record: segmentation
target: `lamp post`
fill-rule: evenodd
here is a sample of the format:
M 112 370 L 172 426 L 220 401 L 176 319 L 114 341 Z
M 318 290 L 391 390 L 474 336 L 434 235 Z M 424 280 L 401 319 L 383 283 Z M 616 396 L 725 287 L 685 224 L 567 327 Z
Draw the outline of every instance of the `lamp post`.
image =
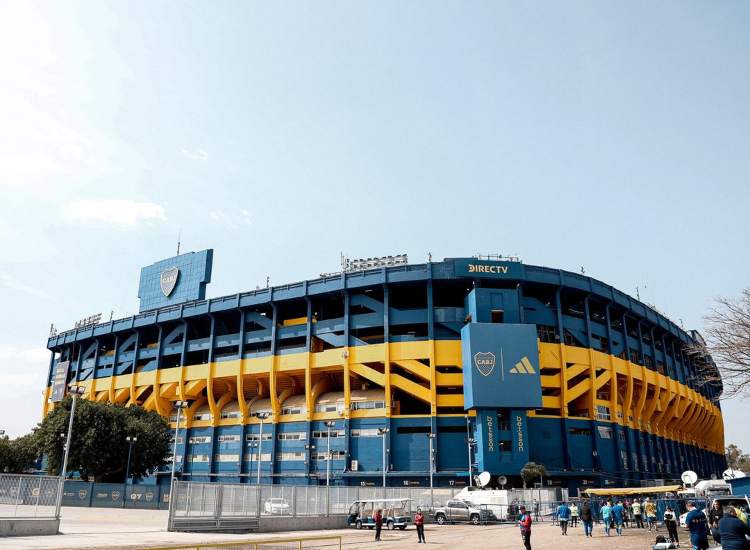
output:
M 434 464 L 434 455 L 433 442 L 436 436 L 437 435 L 431 432 L 427 435 L 429 442 L 429 479 L 430 487 L 431 505 L 431 509 L 435 508 L 434 507 L 434 493 L 433 486 Z
M 126 472 L 125 483 L 127 484 L 130 474 L 130 465 L 133 445 L 137 442 L 137 436 L 127 436 L 126 439 L 129 447 L 128 451 L 128 455 Z
M 389 431 L 389 428 L 378 428 L 378 433 L 382 438 L 382 484 L 384 491 L 384 495 L 385 497 L 386 479 L 386 457 L 387 453 L 386 444 L 386 436 Z
M 177 414 L 173 446 L 172 467 L 170 481 L 170 502 L 173 502 L 175 475 L 176 470 L 177 450 L 178 433 L 182 409 L 189 407 L 189 402 L 184 400 L 177 400 L 174 405 L 177 410 Z
M 324 423 L 327 429 L 327 441 L 326 464 L 326 486 L 328 487 L 330 484 L 330 472 L 331 452 L 330 448 L 331 428 L 336 426 L 334 421 L 327 421 Z
M 473 486 L 472 485 L 472 476 L 473 470 L 471 453 L 472 449 L 472 445 L 475 443 L 475 439 L 471 437 L 470 422 L 469 416 L 466 414 L 467 436 L 467 440 L 468 464 L 469 470 L 468 468 L 469 487 Z
M 71 385 L 69 388 L 69 392 L 72 396 L 72 402 L 67 434 L 66 440 L 64 448 L 63 462 L 60 474 L 60 486 L 58 490 L 57 502 L 56 503 L 55 517 L 59 519 L 64 486 L 66 475 L 67 464 L 71 443 L 74 416 L 77 399 L 77 397 L 85 393 L 85 387 L 76 385 Z
M 259 487 L 260 483 L 261 473 L 262 455 L 263 421 L 271 416 L 271 413 L 267 411 L 261 411 L 252 415 L 260 420 L 260 425 L 258 445 L 258 455 L 257 478 L 257 484 Z

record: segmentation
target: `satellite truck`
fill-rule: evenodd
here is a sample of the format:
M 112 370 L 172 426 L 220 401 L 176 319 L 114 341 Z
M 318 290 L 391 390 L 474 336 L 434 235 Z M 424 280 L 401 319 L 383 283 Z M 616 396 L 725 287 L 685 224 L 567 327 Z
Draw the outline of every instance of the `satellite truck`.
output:
M 682 473 L 681 478 L 685 488 L 679 491 L 677 495 L 689 498 L 693 497 L 706 498 L 711 498 L 719 496 L 731 495 L 731 487 L 726 480 L 744 476 L 744 473 L 734 470 L 728 469 L 722 473 L 723 479 L 711 479 L 698 481 L 698 475 L 693 471 L 689 470 Z

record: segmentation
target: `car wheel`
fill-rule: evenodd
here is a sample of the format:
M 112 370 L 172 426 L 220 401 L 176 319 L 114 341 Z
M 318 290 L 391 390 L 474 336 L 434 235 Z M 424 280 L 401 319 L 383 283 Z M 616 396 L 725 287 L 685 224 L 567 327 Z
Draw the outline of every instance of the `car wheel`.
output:
M 471 523 L 475 525 L 479 525 L 480 521 L 480 519 L 479 515 L 475 514 L 473 515 L 472 515 L 470 519 Z
M 407 525 L 402 525 L 400 526 L 399 527 L 400 530 L 405 530 L 406 526 Z
M 436 517 L 436 521 L 439 525 L 443 525 L 446 523 L 446 519 L 444 514 L 437 514 Z
M 392 521 L 388 521 L 387 520 L 386 527 L 389 530 L 393 530 L 394 528 L 394 524 Z
M 355 525 L 356 529 L 361 530 L 362 528 L 362 522 L 359 520 L 358 519 L 355 523 Z

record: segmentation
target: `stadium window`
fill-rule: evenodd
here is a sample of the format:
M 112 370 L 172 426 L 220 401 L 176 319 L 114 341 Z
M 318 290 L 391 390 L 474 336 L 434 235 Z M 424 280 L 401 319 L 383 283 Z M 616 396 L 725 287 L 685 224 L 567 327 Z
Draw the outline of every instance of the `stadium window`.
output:
M 601 439 L 612 439 L 612 436 L 613 432 L 611 427 L 601 426 L 597 426 L 597 430 L 599 435 Z
M 351 402 L 351 410 L 366 410 L 381 409 L 385 408 L 384 401 L 360 401 L 356 402 Z
M 328 438 L 328 430 L 323 431 L 312 431 L 312 438 Z M 330 437 L 333 438 L 344 437 L 346 433 L 342 430 L 334 430 L 336 429 L 330 431 Z
M 239 462 L 240 460 L 239 454 L 214 454 L 214 462 Z
M 241 436 L 237 434 L 232 434 L 234 435 L 220 435 L 217 440 L 221 443 L 226 442 L 239 442 L 241 438 Z
M 281 413 L 283 415 L 298 414 L 302 414 L 302 408 L 300 407 L 286 407 L 282 408 Z
M 284 433 L 278 433 L 278 441 L 287 440 L 306 440 L 306 432 L 286 432 Z
M 351 429 L 351 437 L 379 437 L 380 435 L 377 428 L 369 428 L 365 429 Z M 463 432 L 464 434 L 466 430 L 464 428 Z
M 542 325 L 537 325 L 537 334 L 540 341 L 547 343 L 555 343 L 559 342 L 559 337 L 557 333 L 557 329 L 554 327 Z
M 408 427 L 401 427 L 397 428 L 397 434 L 401 434 L 430 433 L 431 429 L 429 426 L 410 426 L 412 427 L 406 426 Z
M 282 452 L 277 455 L 277 461 L 300 461 L 304 460 L 304 452 Z
M 193 436 L 189 438 L 188 442 L 191 444 L 202 444 L 211 443 L 211 436 Z
M 491 322 L 494 323 L 503 323 L 504 321 L 504 311 L 502 310 L 491 310 Z
M 211 420 L 212 416 L 210 412 L 206 412 L 204 413 L 196 414 L 193 416 L 193 420 Z
M 250 442 L 253 441 L 258 441 L 260 438 L 258 433 L 251 433 L 246 435 L 246 441 Z M 272 434 L 270 433 L 263 433 L 262 438 L 264 441 L 273 439 L 272 438 Z
M 188 461 L 191 462 L 209 462 L 209 456 L 207 455 L 201 454 L 198 454 L 194 455 L 188 455 Z
M 500 452 L 512 452 L 512 441 L 508 440 L 500 440 L 499 442 Z
M 241 418 L 242 414 L 238 411 L 222 411 L 221 416 L 220 414 L 221 419 L 234 419 Z
M 597 416 L 596 414 L 598 420 L 611 420 L 610 411 L 609 407 L 601 405 L 597 405 L 596 408 L 597 412 Z
M 244 460 L 250 462 L 248 461 L 253 461 L 257 462 L 258 460 L 258 453 L 256 452 L 252 452 L 254 453 L 249 453 L 245 456 Z M 261 454 L 261 461 L 270 461 L 271 457 L 271 453 L 265 453 Z
M 570 428 L 568 433 L 574 436 L 591 436 L 591 429 L 585 428 Z

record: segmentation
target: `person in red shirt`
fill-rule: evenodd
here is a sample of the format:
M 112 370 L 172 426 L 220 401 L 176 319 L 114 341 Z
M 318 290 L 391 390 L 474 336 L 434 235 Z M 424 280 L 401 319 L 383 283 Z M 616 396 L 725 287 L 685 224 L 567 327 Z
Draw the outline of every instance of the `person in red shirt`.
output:
M 424 536 L 424 516 L 422 512 L 421 508 L 417 508 L 417 511 L 415 515 L 414 520 L 418 536 L 418 543 L 426 543 Z
M 381 509 L 377 509 L 373 517 L 375 524 L 375 541 L 381 541 L 380 535 L 381 536 L 382 525 L 383 521 Z
M 531 546 L 530 542 L 532 518 L 530 513 L 528 513 L 525 506 L 521 505 L 519 508 L 520 515 L 518 521 L 521 534 L 525 549 L 527 550 L 531 550 Z

